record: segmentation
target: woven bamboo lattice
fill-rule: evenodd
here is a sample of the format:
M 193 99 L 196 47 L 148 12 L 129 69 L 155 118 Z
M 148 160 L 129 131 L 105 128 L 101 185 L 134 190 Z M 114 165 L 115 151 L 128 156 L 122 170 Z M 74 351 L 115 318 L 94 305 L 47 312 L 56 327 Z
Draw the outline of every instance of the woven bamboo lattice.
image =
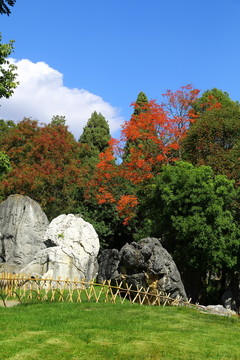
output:
M 169 295 L 162 292 L 155 288 L 153 284 L 146 289 L 142 287 L 138 287 L 134 289 L 123 281 L 117 282 L 113 286 L 110 280 L 106 280 L 102 284 L 98 284 L 93 281 L 60 279 L 30 277 L 29 275 L 5 273 L 0 273 L 0 299 L 6 307 L 6 301 L 16 299 L 21 303 L 41 301 L 76 302 L 98 302 L 123 303 L 128 300 L 131 303 L 137 303 L 141 305 L 154 305 L 163 306 L 168 305 L 177 306 L 182 305 L 189 306 L 191 301 L 185 301 L 180 297 L 173 299 Z

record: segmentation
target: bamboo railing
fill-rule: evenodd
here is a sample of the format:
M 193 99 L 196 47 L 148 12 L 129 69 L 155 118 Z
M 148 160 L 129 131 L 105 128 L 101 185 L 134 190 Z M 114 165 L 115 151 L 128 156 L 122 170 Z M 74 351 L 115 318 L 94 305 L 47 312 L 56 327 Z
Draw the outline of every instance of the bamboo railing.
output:
M 7 273 L 0 273 L 0 299 L 5 307 L 8 300 L 16 300 L 20 303 L 24 303 L 40 301 L 77 302 L 98 302 L 123 303 L 128 300 L 131 304 L 137 303 L 141 305 L 148 305 L 167 306 L 165 305 L 178 306 L 183 305 L 190 306 L 190 300 L 186 301 L 180 297 L 173 299 L 170 295 L 157 290 L 154 284 L 146 289 L 142 287 L 138 287 L 133 289 L 132 285 L 128 285 L 124 281 L 116 282 L 113 287 L 110 280 L 106 280 L 101 285 L 93 281 L 61 279 L 44 278 L 32 277 L 28 275 Z

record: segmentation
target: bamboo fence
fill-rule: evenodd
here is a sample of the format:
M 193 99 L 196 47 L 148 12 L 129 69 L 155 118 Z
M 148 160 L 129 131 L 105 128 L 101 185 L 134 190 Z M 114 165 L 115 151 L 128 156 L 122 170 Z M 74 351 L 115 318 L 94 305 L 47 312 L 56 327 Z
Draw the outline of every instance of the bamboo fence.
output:
M 38 301 L 79 302 L 98 302 L 123 303 L 128 300 L 131 304 L 137 303 L 141 305 L 151 305 L 164 306 L 168 305 L 175 306 L 190 306 L 190 300 L 186 301 L 182 297 L 172 298 L 168 295 L 158 290 L 154 284 L 146 289 L 142 287 L 138 287 L 133 289 L 132 285 L 128 285 L 123 281 L 115 282 L 114 287 L 109 279 L 100 284 L 93 281 L 77 280 L 44 278 L 40 278 L 22 274 L 0 273 L 0 299 L 5 307 L 8 300 L 17 300 L 21 303 L 29 303 Z

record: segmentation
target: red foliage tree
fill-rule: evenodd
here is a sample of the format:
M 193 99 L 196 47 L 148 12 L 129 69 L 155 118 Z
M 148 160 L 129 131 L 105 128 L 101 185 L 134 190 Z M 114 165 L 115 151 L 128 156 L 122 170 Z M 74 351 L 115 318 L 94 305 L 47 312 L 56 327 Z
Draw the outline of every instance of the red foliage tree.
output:
M 130 153 L 129 160 L 124 163 L 125 171 L 125 176 L 131 181 L 135 183 L 143 182 L 144 180 L 153 176 L 155 172 L 159 170 L 159 166 L 164 163 L 174 160 L 171 155 L 172 151 L 178 148 L 177 138 L 178 132 L 176 128 L 174 128 L 172 120 L 167 115 L 162 106 L 156 103 L 156 101 L 149 101 L 144 107 L 143 111 L 137 115 L 133 114 L 130 121 L 124 123 L 122 131 L 122 141 L 131 141 L 135 144 L 130 149 Z
M 176 139 L 178 146 L 183 138 L 184 138 L 191 123 L 193 123 L 198 116 L 196 112 L 194 111 L 192 106 L 196 101 L 201 90 L 196 89 L 190 84 L 181 87 L 175 92 L 168 90 L 163 96 L 168 100 L 162 103 L 162 106 L 166 112 L 169 119 L 171 119 L 172 126 L 175 128 L 175 133 Z M 178 156 L 181 160 L 182 155 L 181 154 L 181 146 L 179 146 Z
M 134 215 L 134 208 L 136 208 L 139 201 L 137 194 L 139 187 L 147 182 L 157 174 L 160 170 L 162 165 L 179 159 L 179 155 L 180 143 L 185 135 L 189 125 L 193 121 L 190 115 L 191 104 L 196 100 L 199 90 L 194 89 L 190 84 L 174 93 L 169 90 L 165 95 L 168 99 L 168 103 L 159 105 L 154 100 L 141 104 L 141 111 L 135 111 L 129 121 L 123 124 L 120 142 L 112 139 L 104 153 L 100 154 L 100 160 L 98 164 L 95 176 L 88 185 L 87 194 L 93 193 L 100 204 L 106 202 L 115 203 L 120 216 L 124 218 L 123 223 L 127 224 Z M 124 152 L 124 144 L 127 142 L 132 145 L 128 147 L 128 156 L 118 165 L 115 160 L 115 154 L 119 158 Z M 133 103 L 134 109 L 138 109 L 139 104 Z
M 49 217 L 51 218 L 67 210 L 73 206 L 74 200 L 74 190 L 77 186 L 81 186 L 84 178 L 84 172 L 80 165 L 79 156 L 79 148 L 80 144 L 76 142 L 72 134 L 68 131 L 66 126 L 60 125 L 45 125 L 39 126 L 38 122 L 29 119 L 25 119 L 15 128 L 11 129 L 2 144 L 2 149 L 6 151 L 10 159 L 12 167 L 12 171 L 1 181 L 0 186 L 2 193 L 6 196 L 13 193 L 18 193 L 27 195 L 38 201 L 46 212 Z

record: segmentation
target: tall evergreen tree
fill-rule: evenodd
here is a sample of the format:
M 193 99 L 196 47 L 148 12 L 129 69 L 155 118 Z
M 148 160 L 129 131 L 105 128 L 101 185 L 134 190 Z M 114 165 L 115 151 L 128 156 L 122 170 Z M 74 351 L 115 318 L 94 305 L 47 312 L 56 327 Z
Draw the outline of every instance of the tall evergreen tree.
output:
M 144 92 L 140 92 L 138 95 L 136 102 L 134 105 L 134 110 L 133 115 L 138 115 L 142 112 L 147 111 L 144 108 L 147 103 L 148 105 L 148 99 L 145 93 Z
M 81 160 L 84 162 L 94 166 L 98 162 L 99 158 L 99 154 L 106 149 L 111 138 L 110 131 L 108 123 L 102 114 L 95 111 L 92 114 L 83 130 L 83 132 L 79 139 L 80 144 L 82 145 L 81 150 Z
M 144 92 L 140 92 L 138 95 L 136 102 L 133 104 L 134 108 L 134 111 L 131 118 L 132 119 L 142 113 L 147 111 L 148 98 Z M 123 155 L 123 161 L 125 161 L 127 162 L 131 160 L 130 158 L 131 158 L 130 154 L 131 150 L 134 146 L 138 146 L 139 142 L 139 140 L 135 140 L 129 139 L 126 143 L 124 148 Z
M 96 230 L 99 236 L 100 242 L 102 246 L 112 246 L 120 225 L 121 228 L 121 220 L 119 217 L 114 204 L 107 204 L 103 203 L 99 204 L 95 197 L 95 192 L 98 188 L 96 186 L 92 185 L 98 175 L 96 165 L 99 163 L 100 157 L 99 155 L 109 148 L 109 143 L 111 139 L 109 127 L 108 123 L 102 114 L 95 111 L 92 114 L 83 130 L 83 132 L 79 139 L 80 147 L 80 157 L 81 163 L 85 170 L 85 183 L 81 190 L 79 187 L 78 196 L 78 206 L 75 210 L 82 215 L 84 219 L 92 224 Z M 114 160 L 110 162 L 115 164 Z M 114 156 L 110 150 L 112 157 Z

